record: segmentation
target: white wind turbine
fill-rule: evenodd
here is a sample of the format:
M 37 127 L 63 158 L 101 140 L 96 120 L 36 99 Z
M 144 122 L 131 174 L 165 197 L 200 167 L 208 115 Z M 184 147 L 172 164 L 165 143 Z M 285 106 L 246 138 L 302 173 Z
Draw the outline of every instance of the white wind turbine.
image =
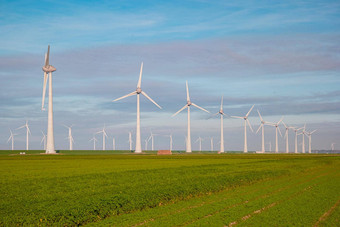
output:
M 304 126 L 301 135 L 302 133 L 302 153 L 305 153 L 305 134 L 306 132 L 305 131 L 306 127 L 306 123 Z
M 337 143 L 331 143 L 331 150 L 334 151 L 334 145 Z
M 7 144 L 11 139 L 11 143 L 12 151 L 14 150 L 14 136 L 19 134 L 13 134 L 11 130 L 12 129 L 8 129 L 10 130 L 10 136 L 7 141 Z
M 309 140 L 309 148 L 308 153 L 311 153 L 311 143 L 312 137 L 311 137 L 314 132 L 318 130 L 314 130 L 311 132 L 306 132 L 307 136 Z
M 273 151 L 272 150 L 271 142 L 266 143 L 269 145 L 269 152 Z
M 214 149 L 213 144 L 213 137 L 210 138 L 211 151 L 212 153 Z M 221 152 L 223 151 L 220 152 L 222 153 L 225 151 Z
M 106 150 L 105 141 L 105 137 L 108 137 L 105 130 L 105 125 L 102 130 L 95 133 L 96 134 L 102 133 L 103 139 L 103 150 Z
M 220 151 L 218 152 L 223 153 L 224 153 L 224 136 L 223 125 L 224 127 L 223 120 L 223 115 L 226 115 L 223 110 L 223 97 L 222 95 L 220 109 L 215 115 L 220 114 Z
M 42 142 L 44 146 L 44 150 L 46 150 L 46 138 L 47 138 L 43 131 L 41 131 L 41 132 L 43 136 L 41 142 L 41 144 Z
M 45 110 L 44 107 L 47 80 L 49 79 L 49 85 L 48 106 L 48 121 L 47 134 L 47 138 L 46 153 L 49 154 L 54 154 L 56 153 L 54 145 L 53 114 L 53 105 L 52 84 L 52 72 L 56 71 L 56 68 L 49 64 L 49 57 L 50 47 L 48 44 L 48 50 L 46 54 L 45 55 L 45 64 L 42 69 L 44 72 L 43 94 L 42 97 L 42 110 Z
M 265 148 L 264 135 L 264 125 L 268 123 L 270 123 L 265 121 L 264 121 L 259 111 L 258 109 L 257 111 L 261 121 L 261 125 L 260 126 L 256 132 L 257 134 L 262 127 L 262 145 L 261 152 L 263 153 L 265 152 Z
M 113 150 L 116 150 L 116 144 L 114 136 L 112 141 L 113 145 Z
M 116 99 L 113 101 L 117 101 L 125 98 L 131 96 L 136 95 L 137 97 L 137 117 L 136 136 L 136 144 L 135 153 L 140 153 L 142 152 L 141 145 L 141 141 L 140 122 L 140 94 L 142 94 L 143 95 L 158 107 L 161 109 L 162 109 L 159 105 L 146 94 L 141 88 L 142 73 L 143 67 L 143 63 L 142 61 L 139 78 L 136 91 L 130 93 L 126 95 Z
M 128 139 L 130 151 L 132 150 L 132 134 L 133 133 L 129 132 L 129 141 Z
M 199 136 L 197 140 L 194 142 L 199 142 L 199 151 L 202 151 L 202 144 L 203 138 L 202 138 Z
M 26 129 L 26 150 L 28 150 L 29 144 L 29 134 L 31 134 L 28 123 L 27 119 L 25 125 L 22 126 L 16 129 L 20 129 L 25 127 Z
M 278 131 L 280 135 L 282 138 L 282 135 L 279 127 L 278 127 L 282 120 L 283 120 L 283 116 L 277 123 L 273 123 L 269 122 L 268 125 L 273 126 L 277 129 L 275 129 L 276 135 L 275 149 L 275 153 L 278 153 Z
M 72 134 L 72 129 L 73 125 L 69 126 L 71 127 L 64 125 L 62 125 L 66 128 L 68 128 L 68 135 L 67 139 L 69 140 L 69 150 L 73 150 L 73 146 L 74 140 Z
M 186 151 L 187 153 L 191 153 L 192 152 L 191 145 L 191 139 L 190 122 L 190 106 L 192 105 L 208 113 L 210 113 L 209 111 L 199 106 L 194 103 L 191 102 L 190 99 L 188 85 L 187 80 L 186 82 L 186 86 L 187 100 L 187 104 L 174 114 L 171 116 L 173 117 L 177 115 L 179 113 L 186 108 L 188 109 L 188 118 L 187 116 L 188 122 L 187 129 L 186 146 Z
M 299 130 L 303 129 L 303 126 L 302 128 L 298 128 L 294 127 L 293 129 L 295 133 L 295 153 L 298 153 L 298 147 L 297 149 L 298 143 L 297 139 L 299 134 L 298 133 Z
M 172 151 L 173 141 L 172 134 L 169 135 L 170 143 L 170 151 Z
M 250 123 L 248 119 L 248 117 L 254 106 L 255 105 L 253 105 L 248 112 L 244 117 L 238 116 L 230 116 L 234 118 L 244 119 L 244 153 L 247 153 L 248 152 L 247 143 L 247 122 L 250 128 L 252 132 L 253 130 Z
M 93 141 L 93 147 L 94 145 L 93 150 L 96 150 L 96 142 L 98 141 L 95 137 L 94 135 L 93 138 L 88 141 Z
M 144 140 L 145 142 L 145 151 L 147 151 L 148 145 L 148 138 Z
M 282 121 L 283 124 L 285 128 L 285 134 L 284 138 L 286 139 L 286 153 L 289 153 L 289 129 L 294 129 L 294 127 L 288 126 Z
M 152 134 L 154 133 L 150 132 L 150 137 L 149 135 L 148 141 L 152 140 L 151 141 L 152 147 L 152 151 L 154 151 L 154 136 L 158 134 Z

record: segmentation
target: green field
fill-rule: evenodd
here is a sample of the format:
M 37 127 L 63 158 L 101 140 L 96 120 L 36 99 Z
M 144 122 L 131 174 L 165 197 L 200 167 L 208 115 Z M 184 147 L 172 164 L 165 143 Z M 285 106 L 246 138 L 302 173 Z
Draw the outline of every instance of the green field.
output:
M 109 226 L 235 226 L 340 226 L 340 155 L 323 155 L 227 154 L 219 155 L 206 153 L 189 155 L 178 152 L 171 156 L 157 156 L 153 154 L 135 155 L 128 151 L 97 151 L 61 151 L 59 155 L 39 155 L 40 151 L 30 151 L 30 155 L 11 155 L 12 151 L 0 151 L 0 226 L 27 225 L 39 225 L 74 226 L 78 225 Z

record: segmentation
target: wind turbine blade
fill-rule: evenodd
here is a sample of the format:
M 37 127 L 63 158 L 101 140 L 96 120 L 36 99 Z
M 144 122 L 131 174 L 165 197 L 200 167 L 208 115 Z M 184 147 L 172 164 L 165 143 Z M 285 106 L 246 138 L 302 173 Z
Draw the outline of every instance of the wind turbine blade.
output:
M 261 120 L 262 121 L 263 121 L 262 117 L 258 109 L 257 110 L 257 111 Z
M 186 80 L 186 89 L 187 97 L 187 101 L 190 101 L 189 91 L 188 87 L 188 83 Z
M 141 93 L 148 99 L 158 107 L 158 108 L 162 109 L 162 107 L 160 106 L 152 99 L 143 91 Z
M 220 109 L 223 110 L 223 96 L 222 94 L 221 103 Z
M 174 117 L 175 116 L 187 107 L 189 106 L 187 104 L 178 111 L 174 114 L 171 116 Z
M 243 117 L 237 116 L 230 116 L 231 118 L 235 118 L 244 119 Z
M 31 135 L 31 133 L 29 127 L 27 125 L 27 129 L 30 135 Z
M 121 97 L 114 100 L 112 101 L 114 102 L 125 98 L 133 95 L 136 95 L 138 93 L 135 91 L 133 92 L 132 92 L 126 95 Z
M 311 134 L 317 131 L 318 130 L 313 130 L 313 131 L 309 133 Z
M 277 125 L 279 125 L 283 119 L 283 117 L 280 117 L 282 118 L 278 121 Z
M 254 132 L 250 123 L 248 119 L 248 117 L 246 120 L 252 132 Z
M 12 135 L 8 138 L 7 143 L 11 140 L 12 136 Z
M 219 114 L 221 112 L 218 112 L 213 115 L 214 116 L 215 116 Z
M 282 121 L 282 125 L 283 124 L 285 128 L 289 128 L 290 127 L 286 127 L 288 126 Z
M 208 113 L 211 113 L 209 111 L 199 106 L 194 103 L 192 103 L 193 107 L 194 105 L 195 107 L 200 109 Z
M 141 64 L 140 74 L 137 86 L 137 88 L 141 88 L 142 73 L 143 69 L 143 61 Z
M 248 116 L 254 107 L 255 103 L 250 109 L 246 115 L 247 118 Z
M 42 102 L 42 110 L 46 110 L 44 108 L 45 97 L 46 93 L 46 86 L 48 78 L 48 74 L 45 72 L 44 73 L 44 78 L 43 87 Z
M 48 45 L 48 50 L 46 60 L 45 62 L 45 66 L 48 66 L 49 64 L 49 57 L 50 49 L 50 45 Z
M 262 123 L 256 132 L 257 134 L 259 131 L 263 126 L 263 125 Z
M 16 130 L 26 127 L 26 125 L 24 125 L 22 126 L 17 128 Z
M 282 138 L 282 134 L 279 127 L 277 127 L 280 135 Z

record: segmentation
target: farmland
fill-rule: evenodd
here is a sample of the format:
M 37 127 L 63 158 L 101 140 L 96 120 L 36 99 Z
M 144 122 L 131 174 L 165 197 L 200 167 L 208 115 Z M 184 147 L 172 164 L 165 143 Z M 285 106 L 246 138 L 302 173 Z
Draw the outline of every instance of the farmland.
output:
M 102 151 L 97 153 L 81 151 L 71 152 L 61 151 L 65 155 L 18 155 L 8 156 L 10 152 L 0 151 L 0 225 L 10 226 L 15 225 L 75 225 L 132 226 L 136 225 L 159 226 L 185 225 L 190 226 L 223 226 L 228 225 L 251 226 L 312 226 L 316 224 L 322 226 L 339 226 L 340 212 L 340 156 L 326 155 L 225 154 L 221 155 L 211 154 L 194 154 L 190 155 L 180 154 L 170 156 L 142 155 L 127 155 L 131 152 L 110 152 Z M 31 152 L 39 154 L 39 151 Z

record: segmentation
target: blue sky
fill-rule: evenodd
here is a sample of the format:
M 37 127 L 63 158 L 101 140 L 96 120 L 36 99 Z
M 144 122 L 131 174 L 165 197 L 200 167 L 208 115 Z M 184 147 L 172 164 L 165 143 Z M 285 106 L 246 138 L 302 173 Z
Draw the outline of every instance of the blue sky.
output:
M 231 115 L 244 115 L 253 103 L 261 112 L 266 120 L 277 121 L 283 116 L 287 124 L 301 126 L 306 122 L 308 130 L 318 130 L 313 136 L 313 148 L 327 150 L 332 142 L 340 141 L 340 7 L 339 1 L 286 1 L 282 2 L 264 1 L 201 1 L 0 1 L 0 149 L 7 149 L 8 128 L 14 129 L 24 124 L 26 118 L 31 125 L 32 135 L 30 148 L 40 149 L 41 130 L 46 131 L 47 112 L 40 111 L 43 73 L 41 69 L 47 45 L 51 45 L 51 64 L 58 69 L 54 74 L 54 110 L 56 146 L 58 150 L 67 148 L 67 131 L 61 124 L 74 124 L 75 149 L 86 149 L 92 146 L 88 141 L 105 123 L 110 137 L 115 136 L 118 148 L 127 149 L 128 131 L 135 132 L 135 119 L 136 99 L 131 97 L 114 104 L 112 100 L 134 90 L 138 79 L 140 64 L 144 60 L 143 89 L 163 107 L 162 112 L 145 99 L 141 98 L 142 122 L 142 140 L 152 131 L 159 134 L 155 144 L 156 149 L 166 148 L 168 142 L 165 135 L 174 134 L 174 149 L 183 149 L 186 130 L 186 117 L 185 112 L 173 118 L 169 117 L 185 104 L 185 79 L 189 82 L 190 93 L 193 101 L 213 112 L 217 112 L 221 95 L 225 96 L 225 112 Z M 198 110 L 192 114 L 192 137 L 214 137 L 217 148 L 219 120 Z M 226 150 L 242 150 L 243 141 L 242 122 L 228 117 L 225 121 L 225 138 Z M 260 150 L 260 135 L 249 134 L 249 150 Z M 15 147 L 22 150 L 25 146 L 24 131 L 18 131 Z M 274 131 L 269 126 L 266 130 L 266 141 L 274 143 Z M 257 130 L 259 120 L 255 110 L 249 119 Z M 284 141 L 280 137 L 279 148 L 284 151 Z M 208 140 L 202 144 L 204 149 L 210 149 Z M 197 149 L 198 145 L 193 143 L 193 148 Z M 293 145 L 293 132 L 290 139 Z

